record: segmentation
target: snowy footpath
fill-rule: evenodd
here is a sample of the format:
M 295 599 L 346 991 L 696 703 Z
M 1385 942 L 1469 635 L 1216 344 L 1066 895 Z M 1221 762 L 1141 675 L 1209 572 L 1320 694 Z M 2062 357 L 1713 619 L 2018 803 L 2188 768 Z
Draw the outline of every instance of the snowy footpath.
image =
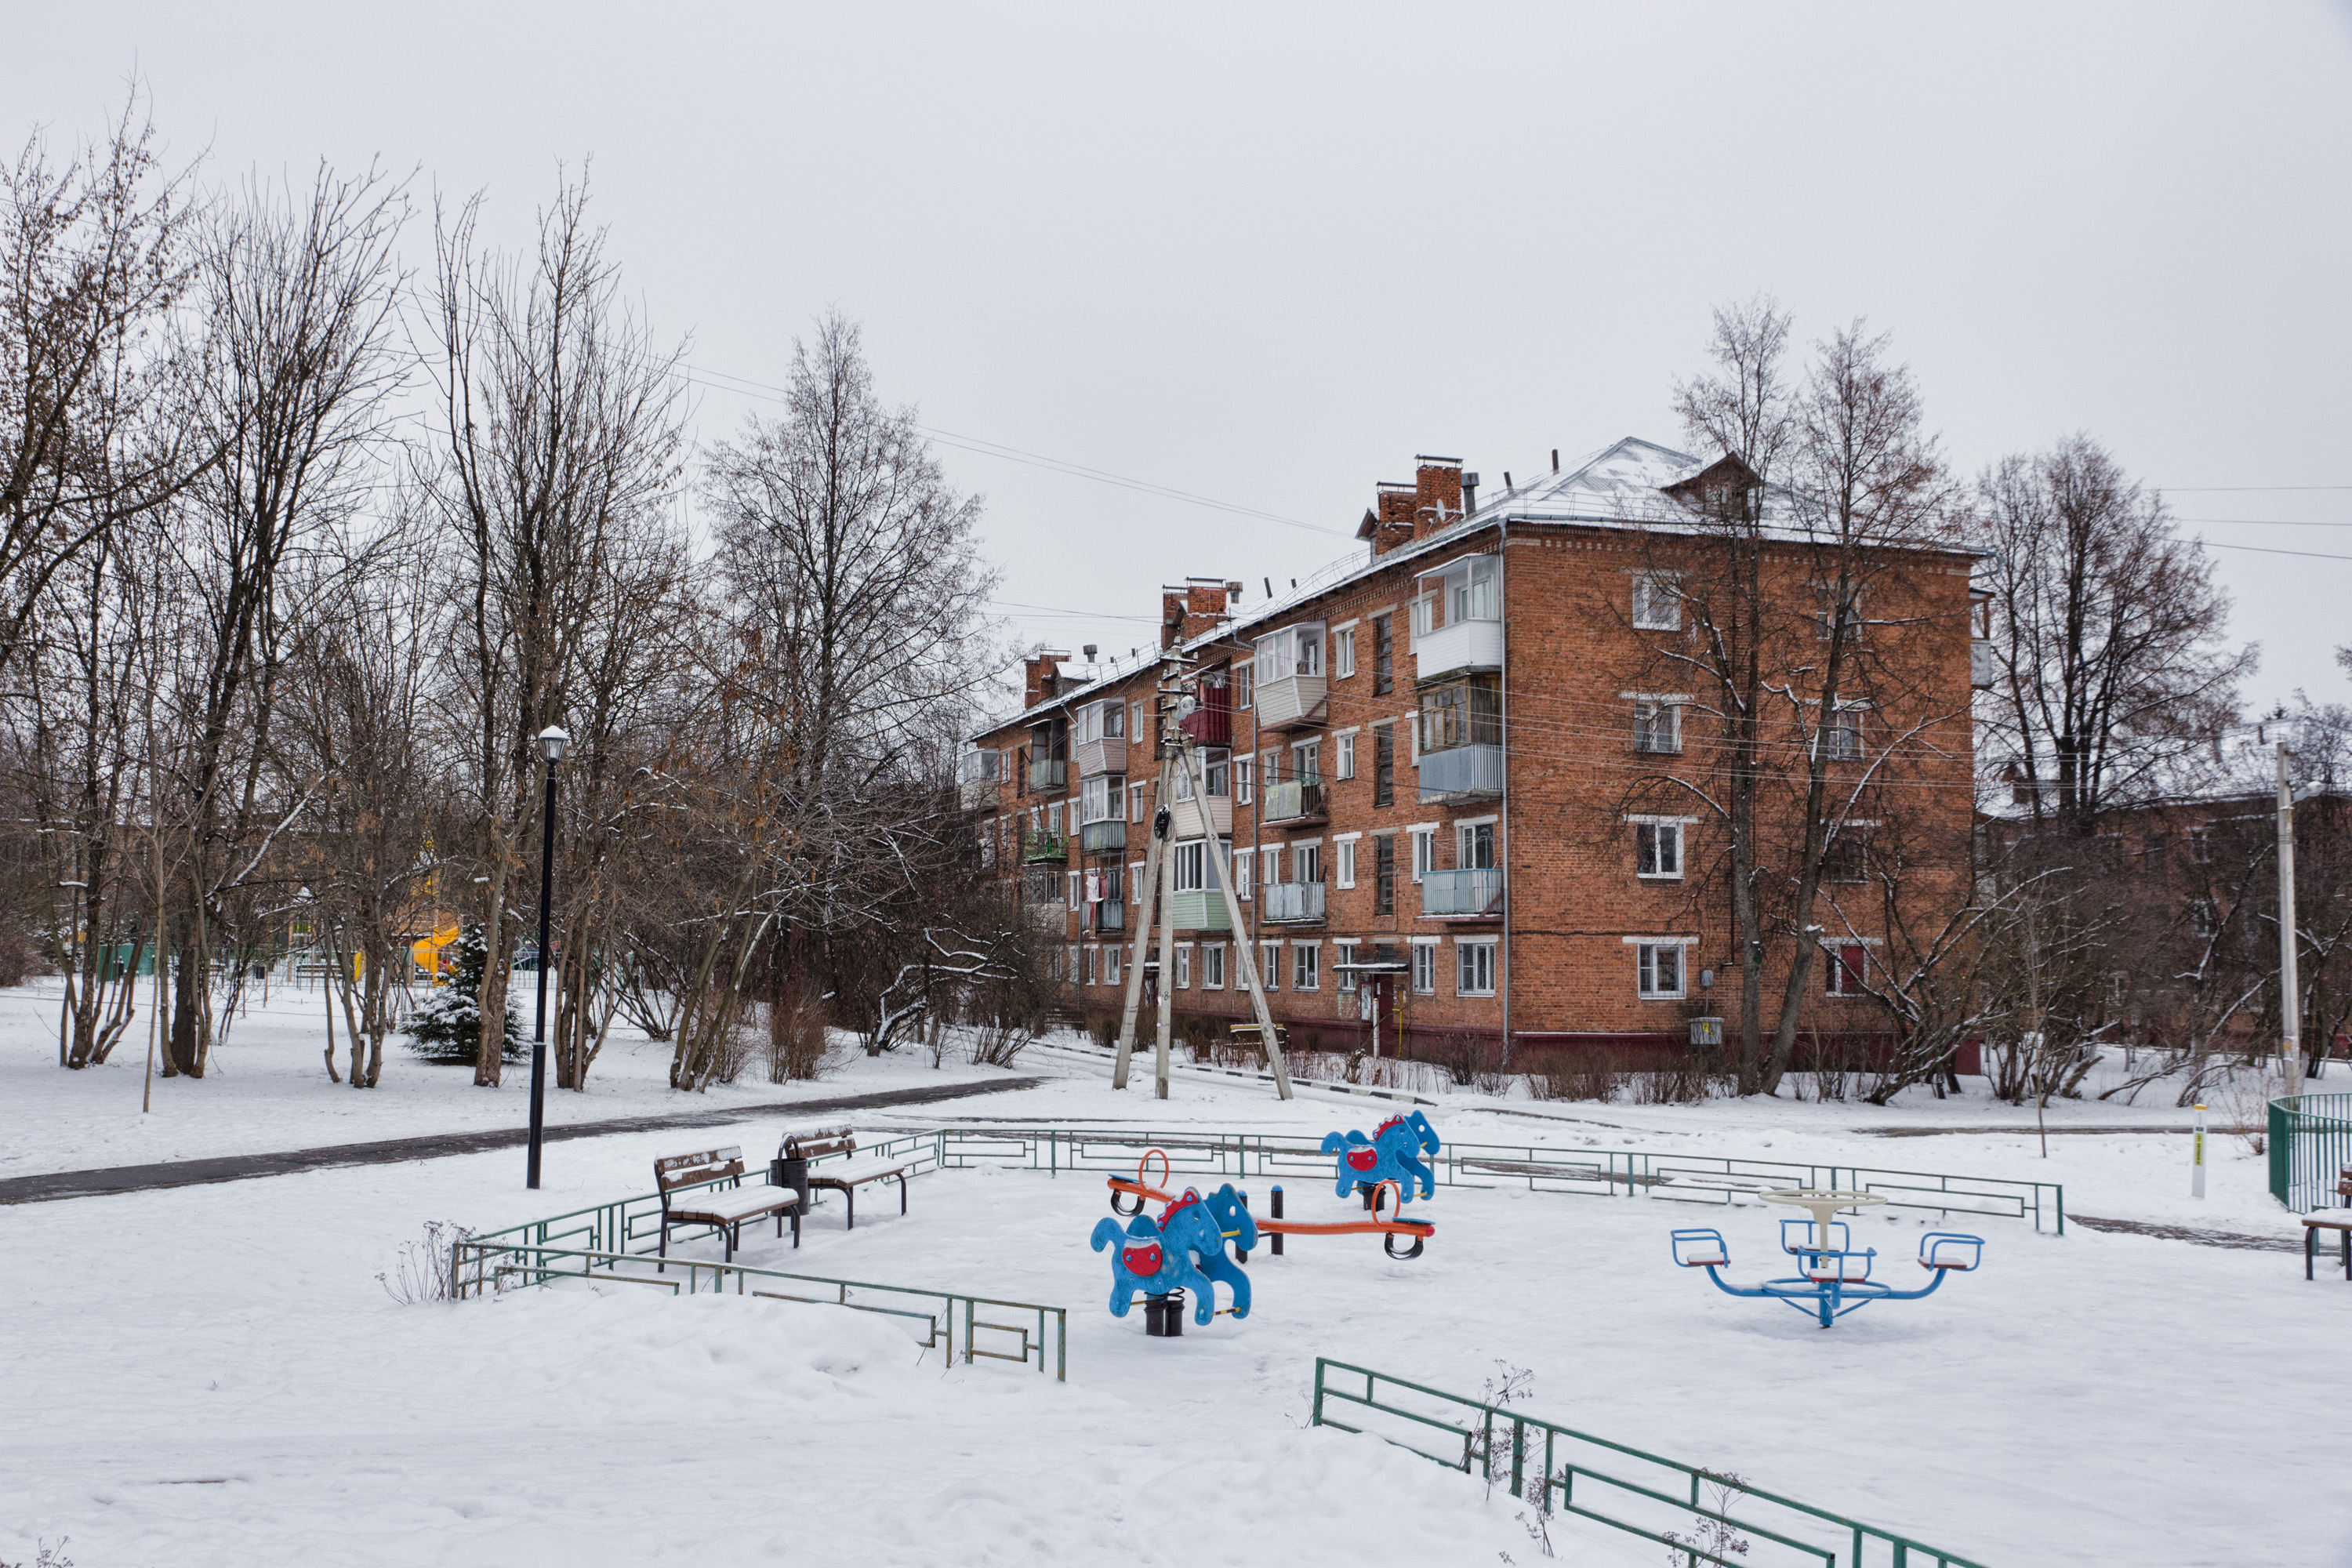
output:
M 1372 1237 L 1303 1238 L 1250 1261 L 1255 1310 L 1164 1342 L 1105 1311 L 1110 1271 L 1087 1235 L 1108 1210 L 1099 1177 L 981 1168 L 919 1177 L 907 1216 L 877 1199 L 845 1233 L 837 1199 L 818 1207 L 798 1253 L 766 1233 L 746 1242 L 748 1263 L 1067 1307 L 1068 1382 L 1008 1364 L 946 1365 L 893 1319 L 821 1307 L 571 1284 L 453 1304 L 397 1305 L 375 1281 L 430 1219 L 486 1230 L 647 1189 L 656 1155 L 733 1142 L 761 1161 L 793 1121 L 780 1086 L 742 1084 L 740 1126 L 621 1134 L 551 1145 L 545 1190 L 524 1193 L 518 1151 L 2 1208 L 0 1563 L 31 1562 L 44 1540 L 80 1567 L 273 1563 L 1399 1564 L 1540 1563 L 1523 1502 L 1370 1437 L 1308 1427 L 1315 1357 L 1327 1355 L 1472 1396 L 1510 1370 L 1532 1374 L 1530 1414 L 1787 1494 L 1993 1565 L 2352 1563 L 2352 1487 L 2342 1482 L 2343 1346 L 2352 1288 L 2285 1255 L 1988 1218 L 1984 1267 L 1921 1301 L 1873 1304 L 1825 1332 L 1782 1305 L 1728 1298 L 1667 1258 L 1670 1228 L 1713 1224 L 1730 1240 L 1735 1280 L 1783 1273 L 1775 1209 L 1442 1187 L 1424 1211 L 1439 1229 L 1422 1258 L 1391 1260 Z M 2189 1200 L 2186 1138 L 2161 1133 L 2054 1136 L 2045 1161 L 2026 1116 L 1980 1099 L 1871 1108 L 1776 1101 L 1662 1107 L 1502 1103 L 1463 1093 L 1427 1110 L 1442 1135 L 1475 1142 L 1747 1154 L 2065 1183 L 2070 1211 L 2284 1237 L 2300 1233 L 2263 1194 L 2264 1164 L 2238 1138 L 2216 1138 L 2207 1201 Z M 32 991 L 0 995 L 0 1091 L 9 1108 L 6 1174 L 512 1124 L 524 1098 L 396 1058 L 374 1096 L 330 1086 L 293 1006 L 240 1020 L 220 1079 L 158 1086 L 158 1115 L 138 1122 L 136 1071 L 59 1072 Z M 870 1129 L 1003 1122 L 1321 1131 L 1377 1122 L 1387 1106 L 1307 1092 L 1286 1107 L 1254 1083 L 1180 1073 L 1171 1101 L 1109 1090 L 1101 1067 L 1077 1053 L 1032 1052 L 1043 1087 L 858 1119 Z M 551 1097 L 551 1114 L 583 1120 L 680 1108 L 660 1081 L 659 1047 L 612 1050 L 602 1091 Z M 903 1087 L 981 1069 L 856 1058 L 801 1096 Z M 1662 1564 L 1664 1547 L 1554 1524 L 1560 1562 Z M 1908 1273 L 1923 1223 L 1912 1215 L 1856 1220 L 1856 1241 Z M 2179 1111 L 2066 1106 L 2053 1123 L 2179 1125 Z M 1341 1217 L 1329 1184 L 1290 1180 L 1292 1217 Z M 1874 1128 L 2020 1126 L 2020 1131 L 1886 1137 Z

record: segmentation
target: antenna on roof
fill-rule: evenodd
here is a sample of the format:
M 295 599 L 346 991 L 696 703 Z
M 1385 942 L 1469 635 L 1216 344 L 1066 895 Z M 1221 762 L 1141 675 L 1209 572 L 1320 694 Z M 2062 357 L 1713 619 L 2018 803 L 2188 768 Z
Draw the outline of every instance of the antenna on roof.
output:
M 1559 456 L 1559 450 L 1554 447 L 1551 451 L 1551 466 L 1554 472 L 1559 472 L 1560 468 Z
M 1507 493 L 1510 493 L 1515 490 L 1515 487 L 1510 470 L 1504 470 L 1504 481 Z
M 1269 576 L 1263 579 L 1265 585 L 1266 596 L 1270 599 L 1274 596 Z

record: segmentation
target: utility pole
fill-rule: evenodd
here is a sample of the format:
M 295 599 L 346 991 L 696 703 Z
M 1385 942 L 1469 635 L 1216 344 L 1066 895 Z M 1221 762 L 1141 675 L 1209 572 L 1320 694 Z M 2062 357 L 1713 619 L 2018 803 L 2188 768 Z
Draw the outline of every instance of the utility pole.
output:
M 1163 866 L 1167 858 L 1175 763 L 1174 752 L 1166 742 L 1164 714 L 1154 714 L 1155 723 L 1161 727 L 1153 739 L 1161 761 L 1151 816 L 1146 826 L 1150 838 L 1137 900 L 1136 922 L 1114 1068 L 1113 1087 L 1118 1090 L 1127 1087 L 1139 1018 L 1145 966 L 1163 897 L 1161 888 Z M 1163 992 L 1172 977 L 1163 972 L 1160 984 Z
M 1291 1100 L 1293 1092 L 1282 1050 L 1255 963 L 1255 943 L 1248 938 L 1234 884 L 1230 858 L 1213 831 L 1208 836 L 1206 852 L 1216 869 L 1222 895 L 1240 957 L 1240 974 L 1250 993 L 1255 1016 L 1280 1100 Z M 1202 804 L 1204 823 L 1208 827 L 1205 780 L 1189 741 L 1182 743 L 1179 750 L 1190 779 L 1194 798 Z
M 2293 1098 L 2303 1091 L 2299 1029 L 2299 984 L 2297 975 L 2297 936 L 2294 873 L 2293 791 L 2289 776 L 2287 747 L 2282 742 L 2276 745 L 2279 914 L 2281 950 L 2283 1094 Z

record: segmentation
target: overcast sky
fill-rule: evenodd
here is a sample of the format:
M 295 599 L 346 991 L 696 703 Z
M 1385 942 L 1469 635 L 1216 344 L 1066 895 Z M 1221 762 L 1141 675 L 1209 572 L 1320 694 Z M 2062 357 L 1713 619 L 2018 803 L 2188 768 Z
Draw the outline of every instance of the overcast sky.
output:
M 2232 634 L 2264 645 L 2249 708 L 2304 687 L 2322 700 L 2352 699 L 2330 650 L 2352 638 L 2352 540 L 2347 365 L 2352 365 L 2352 3 L 2255 5 L 1280 6 L 692 6 L 414 5 L 375 9 L 110 2 L 13 15 L 0 79 L 10 142 L 38 121 L 67 135 L 96 129 L 135 70 L 176 153 L 208 151 L 215 175 L 382 160 L 446 195 L 488 190 L 493 236 L 520 241 L 566 163 L 593 155 L 595 210 L 647 311 L 712 376 L 782 382 L 794 339 L 827 306 L 860 320 L 884 394 L 915 405 L 942 440 L 997 445 L 1294 521 L 1275 523 L 969 449 L 941 448 L 956 484 L 987 495 L 986 544 L 1005 571 L 1000 607 L 1021 636 L 1122 652 L 1154 637 L 1157 584 L 1192 574 L 1282 582 L 1346 552 L 1376 480 L 1409 479 L 1417 451 L 1462 457 L 1492 485 L 1633 434 L 1675 444 L 1671 384 L 1699 368 L 1711 305 L 1770 289 L 1809 337 L 1857 314 L 1894 334 L 1959 470 L 2080 429 L 2105 442 L 2213 543 L 2236 605 Z M 742 393 L 701 389 L 696 424 L 710 438 L 761 405 Z

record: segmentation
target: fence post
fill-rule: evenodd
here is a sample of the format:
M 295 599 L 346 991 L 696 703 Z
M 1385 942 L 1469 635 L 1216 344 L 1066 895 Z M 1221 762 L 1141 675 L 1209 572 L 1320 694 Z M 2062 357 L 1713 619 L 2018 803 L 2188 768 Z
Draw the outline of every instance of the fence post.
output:
M 1515 1417 L 1513 1421 L 1512 1438 L 1512 1492 L 1515 1500 L 1525 1500 L 1524 1477 L 1525 1426 L 1523 1419 Z
M 1325 1380 L 1327 1363 L 1326 1359 L 1318 1356 L 1316 1363 L 1312 1414 L 1310 1425 L 1318 1426 L 1323 1424 L 1323 1415 Z

